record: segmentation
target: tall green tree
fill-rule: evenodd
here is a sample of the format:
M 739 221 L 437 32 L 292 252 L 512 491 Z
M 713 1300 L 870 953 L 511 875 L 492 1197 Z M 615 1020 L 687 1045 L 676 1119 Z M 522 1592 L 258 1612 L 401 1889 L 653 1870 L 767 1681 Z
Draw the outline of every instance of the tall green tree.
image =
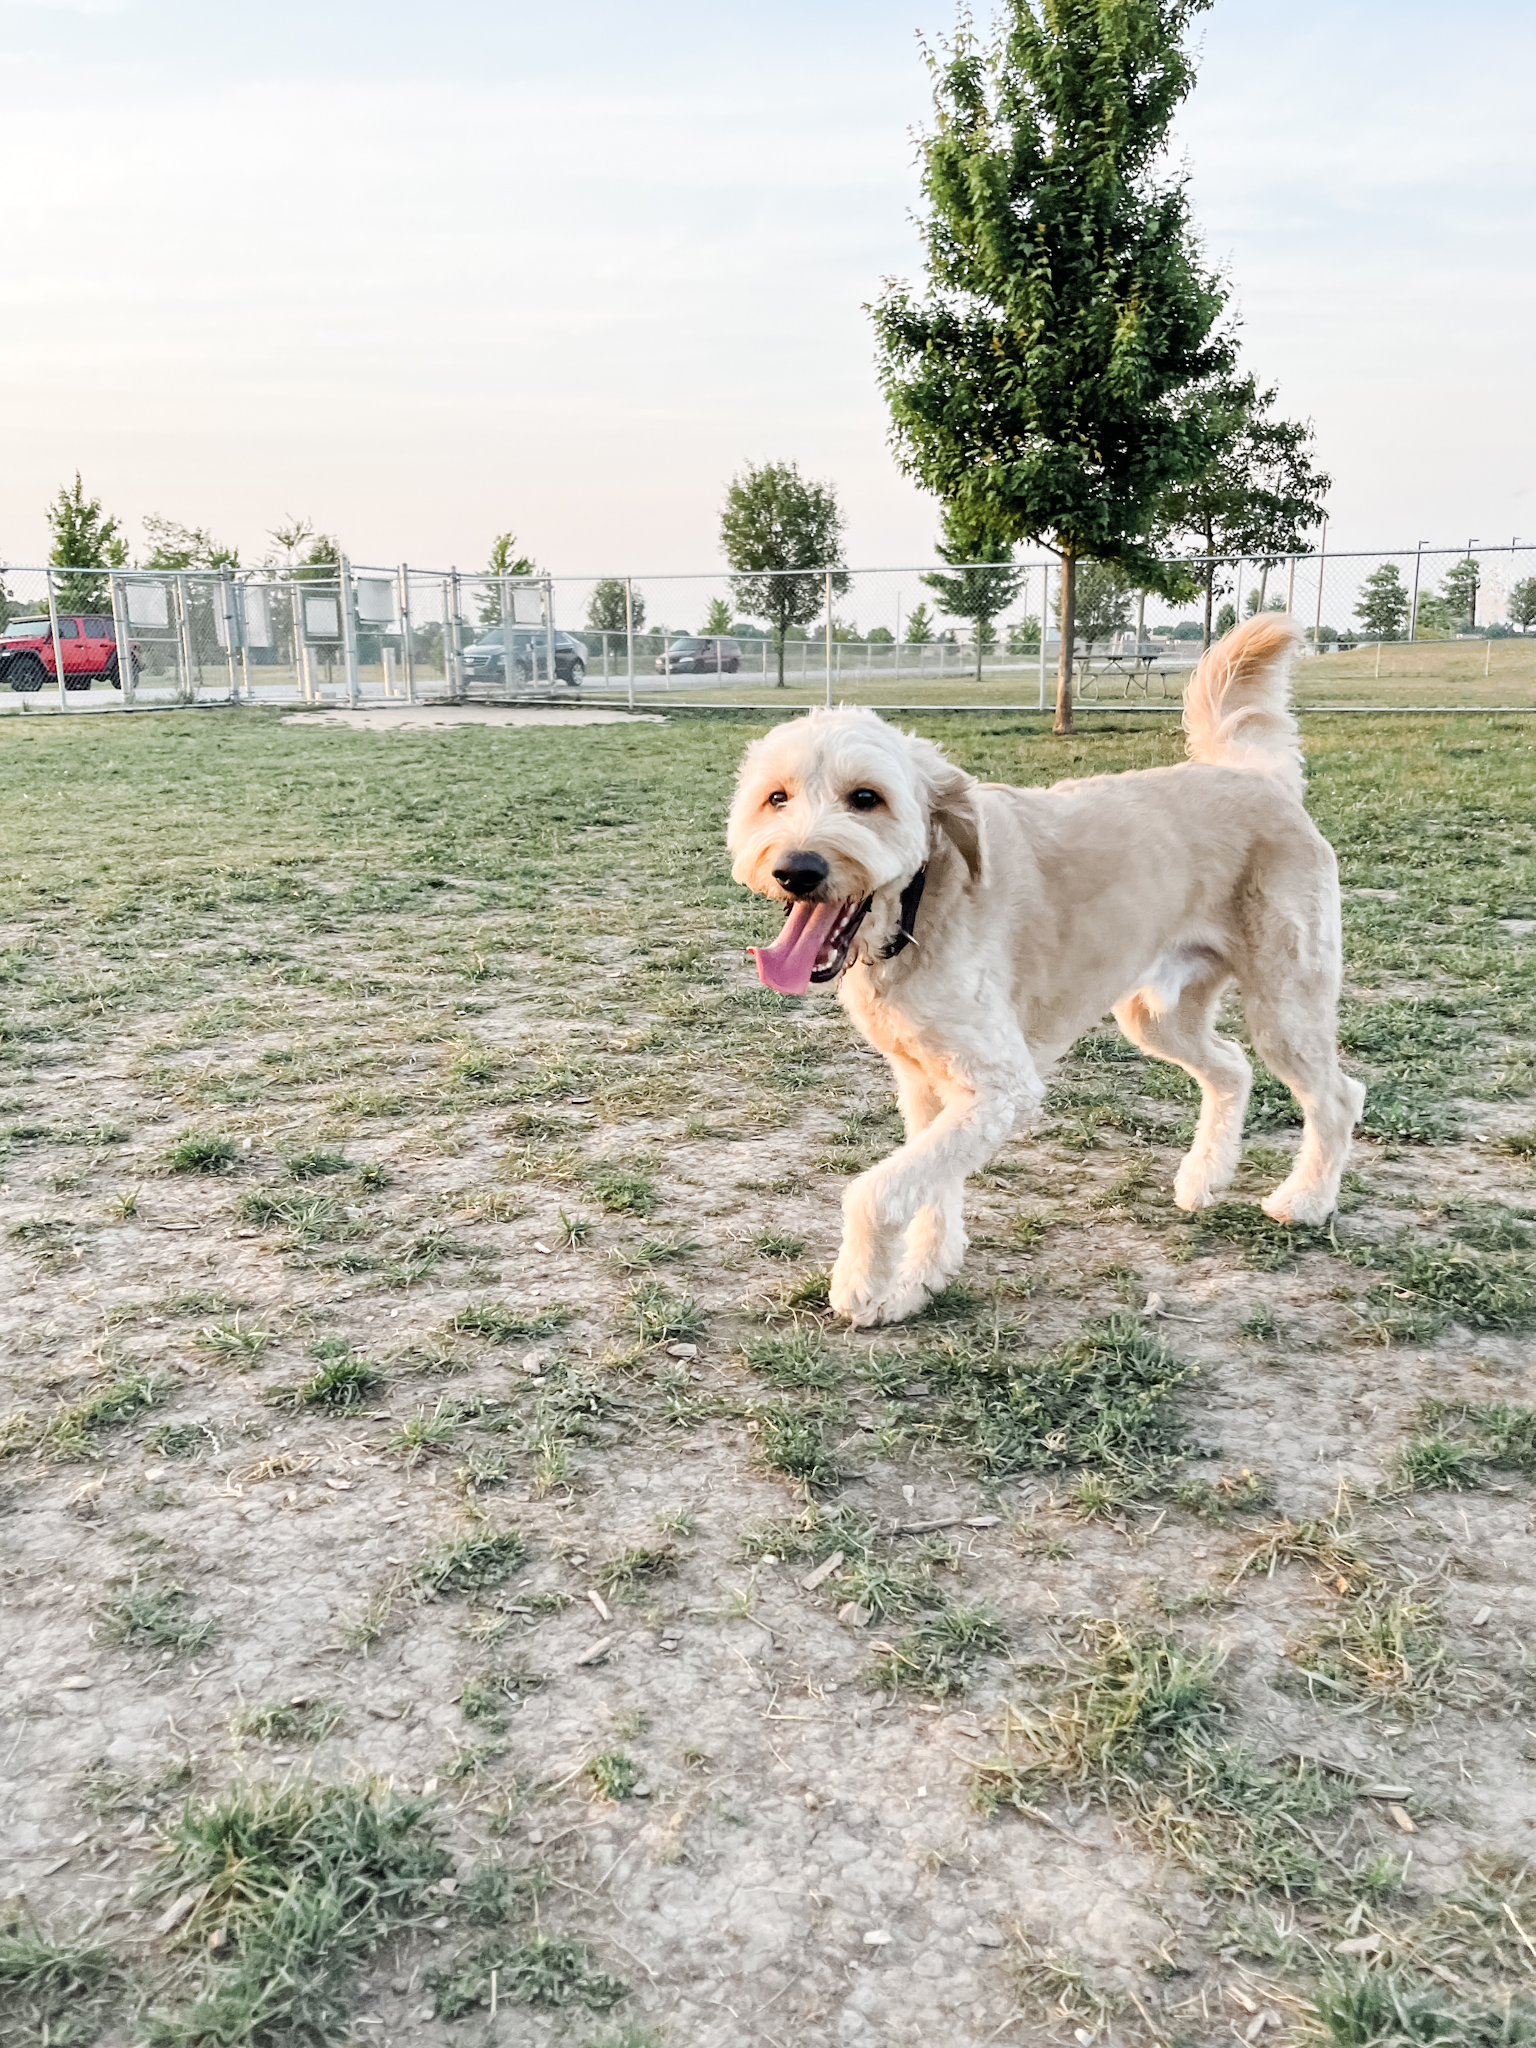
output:
M 723 599 L 717 597 L 711 601 L 700 627 L 701 634 L 708 636 L 729 635 L 732 613 Z
M 1169 555 L 1181 553 L 1193 542 L 1204 559 L 1193 566 L 1193 576 L 1204 597 L 1203 640 L 1209 645 L 1215 601 L 1235 587 L 1235 578 L 1222 572 L 1212 557 L 1237 556 L 1272 565 L 1286 555 L 1312 551 L 1307 536 L 1320 524 L 1332 478 L 1316 466 L 1312 426 L 1275 417 L 1276 387 L 1260 388 L 1253 376 L 1227 373 L 1212 379 L 1196 397 L 1211 457 L 1203 470 L 1165 492 L 1158 508 L 1157 531 L 1160 548 Z
M 1377 640 L 1394 641 L 1403 638 L 1409 617 L 1411 598 L 1396 564 L 1388 562 L 1380 566 L 1363 580 L 1361 598 L 1353 610 L 1365 636 Z
M 731 595 L 740 613 L 769 622 L 776 647 L 779 689 L 784 687 L 784 644 L 790 629 L 814 619 L 824 607 L 827 587 L 821 569 L 840 561 L 843 551 L 843 517 L 832 488 L 803 478 L 794 463 L 772 463 L 748 466 L 730 483 L 721 517 L 721 547 L 732 572 Z M 849 589 L 850 577 L 838 569 L 831 578 L 832 593 L 842 595 Z
M 141 566 L 152 569 L 170 570 L 238 568 L 239 549 L 217 542 L 207 529 L 189 527 L 157 515 L 147 515 L 142 522 L 152 548 Z
M 617 577 L 601 578 L 595 583 L 589 605 L 587 624 L 595 631 L 622 635 L 627 629 L 625 579 Z M 631 586 L 632 630 L 640 632 L 645 616 L 645 604 L 642 594 Z
M 1508 602 L 1508 614 L 1510 622 L 1518 626 L 1524 634 L 1536 621 L 1536 575 L 1516 581 L 1510 591 Z
M 927 603 L 920 602 L 912 607 L 904 626 L 902 637 L 904 644 L 920 646 L 928 644 L 933 638 L 933 625 Z
M 1451 566 L 1442 579 L 1441 594 L 1457 630 L 1469 631 L 1476 626 L 1477 599 L 1480 586 L 1480 565 L 1474 557 L 1469 555 Z
M 49 565 L 71 573 L 55 578 L 55 597 L 60 609 L 71 612 L 103 612 L 110 608 L 109 585 L 105 578 L 77 573 L 125 566 L 128 558 L 127 544 L 117 517 L 106 514 L 100 499 L 86 496 L 78 470 L 71 485 L 62 486 L 45 513 L 51 536 Z
M 972 622 L 976 649 L 976 680 L 981 681 L 983 655 L 994 644 L 993 623 L 1023 588 L 1024 572 L 1008 567 L 977 566 L 986 563 L 1010 564 L 1014 545 L 1008 537 L 975 522 L 953 506 L 945 506 L 937 551 L 942 561 L 957 566 L 955 575 L 929 574 L 922 577 L 924 585 L 935 592 L 942 610 L 948 615 Z
M 1151 542 L 1158 507 L 1169 491 L 1200 476 L 1216 453 L 1197 394 L 1234 362 L 1234 343 L 1220 325 L 1226 289 L 1194 243 L 1183 175 L 1166 164 L 1170 125 L 1195 76 L 1183 35 L 1210 0 L 1008 0 L 998 32 L 984 46 L 967 23 L 931 62 L 937 123 L 921 145 L 929 280 L 926 298 L 892 281 L 873 310 L 884 386 L 902 467 L 963 514 L 1012 539 L 1041 541 L 1061 555 L 1063 626 L 1055 729 L 1070 732 L 1077 562 L 1086 557 L 1117 563 L 1146 587 L 1177 600 L 1189 592 L 1188 576 L 1158 560 Z

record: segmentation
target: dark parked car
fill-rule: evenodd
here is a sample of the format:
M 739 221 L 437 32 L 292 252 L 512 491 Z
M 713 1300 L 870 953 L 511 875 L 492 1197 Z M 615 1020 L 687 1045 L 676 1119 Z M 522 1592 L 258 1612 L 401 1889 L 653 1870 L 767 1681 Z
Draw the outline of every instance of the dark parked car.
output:
M 656 661 L 656 669 L 659 674 L 684 673 L 735 673 L 739 670 L 741 651 L 739 641 L 727 637 L 681 636 Z
M 504 647 L 505 629 L 497 626 L 485 632 L 479 640 L 463 650 L 462 659 L 465 681 L 503 681 L 507 678 Z M 511 626 L 513 680 L 527 683 L 546 666 L 545 629 L 541 626 Z M 587 647 L 583 642 L 558 629 L 553 634 L 555 676 L 560 681 L 573 686 L 582 683 L 586 670 Z
M 114 624 L 110 615 L 60 615 L 57 620 L 66 691 L 88 691 L 97 676 L 120 689 L 119 663 Z M 11 620 L 0 633 L 0 679 L 16 692 L 35 692 L 55 676 L 54 645 L 50 620 L 45 616 Z M 141 667 L 137 642 L 129 644 L 136 682 Z

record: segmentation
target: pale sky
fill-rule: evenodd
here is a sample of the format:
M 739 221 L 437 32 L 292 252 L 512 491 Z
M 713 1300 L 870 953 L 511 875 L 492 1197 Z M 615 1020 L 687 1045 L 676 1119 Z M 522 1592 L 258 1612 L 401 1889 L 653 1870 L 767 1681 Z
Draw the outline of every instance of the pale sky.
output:
M 45 503 L 73 470 L 127 522 L 136 550 L 146 512 L 207 526 L 258 561 L 284 514 L 309 515 L 358 561 L 478 566 L 503 527 L 554 573 L 711 569 L 723 488 L 743 460 L 790 459 L 836 486 L 849 513 L 849 560 L 864 565 L 931 560 L 935 508 L 900 476 L 888 447 L 865 304 L 886 274 L 918 274 L 912 134 L 930 105 L 915 35 L 952 26 L 953 0 L 654 0 L 654 4 L 272 0 L 260 8 L 184 0 L 0 0 L 5 76 L 0 558 L 42 560 Z M 1248 363 L 1318 428 L 1321 458 L 1335 476 L 1329 546 L 1388 547 L 1536 538 L 1536 410 L 1533 406 L 1536 10 L 1504 0 L 1441 6 L 1220 0 L 1201 23 L 1202 80 L 1181 124 L 1198 221 L 1245 314 Z

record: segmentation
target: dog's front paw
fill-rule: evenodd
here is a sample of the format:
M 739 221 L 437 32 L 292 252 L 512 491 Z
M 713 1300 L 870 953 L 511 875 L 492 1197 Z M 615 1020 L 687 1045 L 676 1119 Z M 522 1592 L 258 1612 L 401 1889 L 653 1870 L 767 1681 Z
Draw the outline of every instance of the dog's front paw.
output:
M 829 1302 L 834 1313 L 843 1317 L 856 1327 L 873 1327 L 882 1320 L 881 1305 L 882 1290 L 865 1263 L 849 1255 L 846 1251 L 840 1253 L 833 1267 L 829 1283 Z
M 1221 1172 L 1215 1161 L 1187 1154 L 1176 1172 L 1173 1191 L 1174 1204 L 1182 1211 L 1193 1212 L 1212 1205 L 1218 1200 L 1232 1178 L 1232 1172 Z
M 1310 1228 L 1320 1228 L 1327 1223 L 1337 1207 L 1337 1194 L 1332 1189 L 1298 1182 L 1293 1174 L 1260 1203 L 1263 1211 L 1276 1222 Z

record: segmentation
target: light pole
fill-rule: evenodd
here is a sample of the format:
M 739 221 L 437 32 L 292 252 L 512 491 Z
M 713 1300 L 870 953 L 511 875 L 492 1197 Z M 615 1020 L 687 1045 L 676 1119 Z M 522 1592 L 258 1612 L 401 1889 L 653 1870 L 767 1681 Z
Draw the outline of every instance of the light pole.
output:
M 1416 639 L 1416 624 L 1420 582 L 1420 577 L 1423 547 L 1427 544 L 1422 540 L 1416 545 L 1415 570 L 1410 612 L 1410 629 L 1408 637 L 1410 644 Z

